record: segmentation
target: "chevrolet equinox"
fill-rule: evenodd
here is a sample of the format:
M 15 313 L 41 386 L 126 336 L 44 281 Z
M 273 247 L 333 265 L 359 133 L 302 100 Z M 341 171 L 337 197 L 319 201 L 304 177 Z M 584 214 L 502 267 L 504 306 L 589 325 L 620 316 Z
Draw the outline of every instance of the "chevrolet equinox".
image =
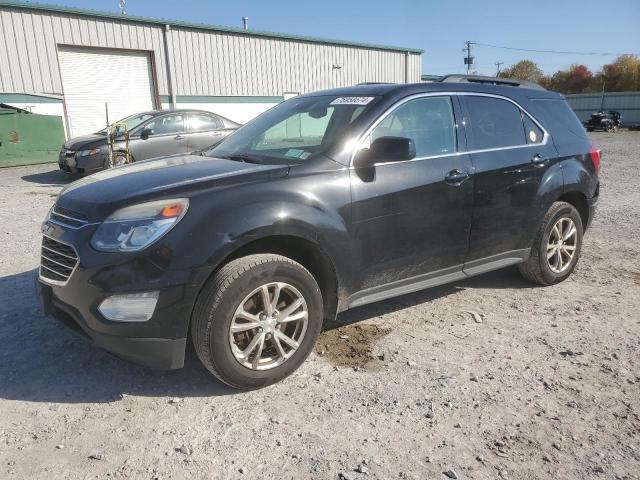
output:
M 188 340 L 207 369 L 226 384 L 239 389 L 254 389 L 279 381 L 299 367 L 311 351 L 323 325 L 344 310 L 513 265 L 530 281 L 545 286 L 563 281 L 574 271 L 599 193 L 598 173 L 600 154 L 561 95 L 524 82 L 484 77 L 450 76 L 438 82 L 414 84 L 367 84 L 313 93 L 290 99 L 267 111 L 203 154 L 165 157 L 103 171 L 70 184 L 62 190 L 44 222 L 38 290 L 45 311 L 102 348 L 122 358 L 158 369 L 182 368 Z

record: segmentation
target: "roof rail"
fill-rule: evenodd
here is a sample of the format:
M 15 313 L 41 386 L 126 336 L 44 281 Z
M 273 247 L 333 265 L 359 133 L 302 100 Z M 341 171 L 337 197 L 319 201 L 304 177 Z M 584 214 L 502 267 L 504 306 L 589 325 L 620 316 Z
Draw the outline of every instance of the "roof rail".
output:
M 439 79 L 438 82 L 459 83 L 471 83 L 488 84 L 502 86 L 508 86 L 529 88 L 541 90 L 546 90 L 542 86 L 536 83 L 528 81 L 516 79 L 495 77 L 476 75 L 471 75 L 453 74 L 451 75 L 446 75 Z

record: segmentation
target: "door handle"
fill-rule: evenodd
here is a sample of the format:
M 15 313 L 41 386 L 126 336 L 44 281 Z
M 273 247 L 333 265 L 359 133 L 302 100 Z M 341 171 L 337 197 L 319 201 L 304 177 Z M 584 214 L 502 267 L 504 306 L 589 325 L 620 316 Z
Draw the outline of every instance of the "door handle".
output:
M 544 166 L 548 160 L 548 158 L 545 158 L 538 154 L 536 154 L 531 160 L 532 164 L 537 167 Z
M 177 135 L 173 138 L 177 140 L 178 140 L 186 138 L 182 135 Z
M 462 184 L 466 180 L 470 177 L 469 173 L 465 171 L 464 172 L 457 169 L 453 169 L 446 174 L 445 178 L 445 182 L 450 185 L 454 186 L 458 186 Z

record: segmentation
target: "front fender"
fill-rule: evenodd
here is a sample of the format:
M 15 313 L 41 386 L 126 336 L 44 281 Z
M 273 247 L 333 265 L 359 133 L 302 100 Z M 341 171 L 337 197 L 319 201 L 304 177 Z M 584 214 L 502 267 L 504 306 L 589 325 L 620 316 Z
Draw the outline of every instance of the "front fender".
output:
M 301 238 L 314 244 L 331 260 L 338 279 L 339 289 L 348 288 L 353 267 L 349 254 L 348 225 L 350 213 L 350 192 L 341 179 L 346 174 L 346 170 L 321 173 L 310 177 L 272 179 L 265 182 L 236 186 L 223 191 L 205 193 L 191 199 L 188 213 L 180 224 L 181 231 L 190 231 L 189 235 L 181 235 L 182 268 L 191 268 L 198 271 L 198 277 L 193 282 L 202 284 L 234 252 L 252 242 L 274 236 L 289 236 Z

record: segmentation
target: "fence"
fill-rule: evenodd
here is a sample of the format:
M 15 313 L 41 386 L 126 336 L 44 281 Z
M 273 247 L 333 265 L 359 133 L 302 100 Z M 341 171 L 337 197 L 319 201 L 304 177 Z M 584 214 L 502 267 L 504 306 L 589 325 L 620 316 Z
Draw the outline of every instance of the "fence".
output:
M 599 93 L 594 93 L 566 95 L 567 102 L 575 112 L 580 120 L 584 122 L 590 118 L 591 113 L 603 110 L 614 110 L 620 112 L 622 116 L 621 122 L 623 127 L 640 127 L 640 92 L 607 92 L 603 94 Z

